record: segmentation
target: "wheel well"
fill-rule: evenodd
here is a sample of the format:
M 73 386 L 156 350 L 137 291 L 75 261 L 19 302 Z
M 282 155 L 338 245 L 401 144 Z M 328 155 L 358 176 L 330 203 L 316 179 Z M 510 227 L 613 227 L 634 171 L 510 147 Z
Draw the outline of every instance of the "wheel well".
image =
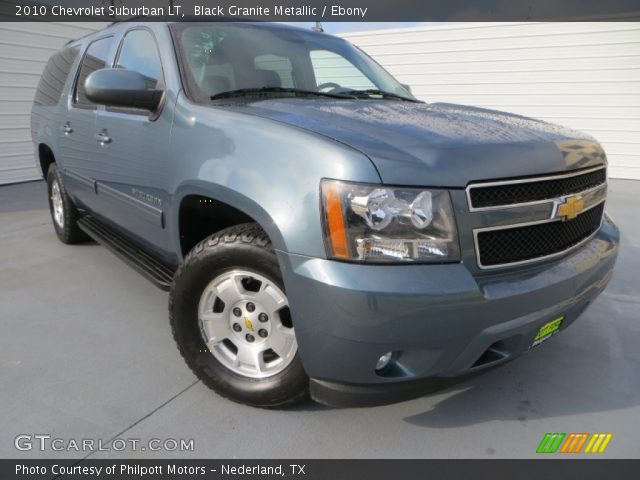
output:
M 38 151 L 39 161 L 43 177 L 46 178 L 49 166 L 53 163 L 55 163 L 55 158 L 50 148 L 45 144 L 39 144 Z
M 182 254 L 186 255 L 196 244 L 208 236 L 218 231 L 238 224 L 255 222 L 255 220 L 243 212 L 229 205 L 205 196 L 195 195 L 189 195 L 182 200 L 179 211 L 179 229 Z

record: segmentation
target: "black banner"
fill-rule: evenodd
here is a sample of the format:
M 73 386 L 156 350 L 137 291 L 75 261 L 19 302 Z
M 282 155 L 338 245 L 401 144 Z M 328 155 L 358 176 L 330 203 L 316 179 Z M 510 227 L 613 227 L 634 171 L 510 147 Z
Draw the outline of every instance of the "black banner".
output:
M 104 21 L 125 20 L 142 17 L 149 21 L 169 20 L 174 21 L 246 20 L 303 22 L 310 21 L 340 22 L 344 21 L 389 22 L 448 22 L 471 21 L 635 21 L 640 19 L 640 8 L 638 0 L 467 0 L 395 0 L 391 2 L 373 2 L 362 0 L 230 0 L 37 0 L 16 0 L 12 2 L 4 0 L 0 3 L 0 21 Z
M 422 480 L 429 479 L 446 480 L 450 479 L 497 480 L 501 479 L 538 480 L 557 478 L 588 480 L 605 478 L 618 480 L 635 479 L 640 468 L 640 460 L 582 460 L 564 459 L 552 460 L 543 457 L 539 460 L 245 460 L 47 460 L 0 460 L 0 476 L 2 480 L 25 479 L 92 479 L 191 480 L 195 479 L 210 480 L 238 478 L 259 479 L 350 480 L 356 479 L 377 480 Z

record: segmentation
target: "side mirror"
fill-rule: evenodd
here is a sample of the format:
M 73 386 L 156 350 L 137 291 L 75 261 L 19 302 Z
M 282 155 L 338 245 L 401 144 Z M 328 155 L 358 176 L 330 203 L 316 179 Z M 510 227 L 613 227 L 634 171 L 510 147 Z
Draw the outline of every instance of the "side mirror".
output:
M 404 89 L 410 93 L 412 93 L 410 85 L 402 83 L 401 84 L 401 85 Z
M 85 95 L 91 102 L 111 106 L 146 109 L 152 111 L 156 109 L 160 103 L 163 94 L 163 90 L 151 90 L 147 88 L 147 79 L 141 74 L 131 70 L 115 68 L 117 69 L 101 69 L 90 74 L 85 81 Z

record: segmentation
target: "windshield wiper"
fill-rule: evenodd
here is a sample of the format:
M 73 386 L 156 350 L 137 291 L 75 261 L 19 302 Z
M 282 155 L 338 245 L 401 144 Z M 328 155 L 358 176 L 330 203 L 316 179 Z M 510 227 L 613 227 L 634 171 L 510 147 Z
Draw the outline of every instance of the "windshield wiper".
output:
M 416 99 L 412 99 L 407 97 L 390 92 L 384 91 L 377 89 L 370 89 L 358 90 L 356 89 L 348 90 L 340 90 L 335 93 L 337 93 L 352 96 L 365 96 L 369 97 L 374 96 L 379 96 L 385 98 L 395 99 L 417 103 L 420 103 L 420 101 Z
M 211 96 L 210 99 L 213 100 L 225 98 L 248 96 L 248 95 L 264 93 L 292 93 L 297 95 L 310 96 L 318 96 L 334 98 L 349 99 L 355 98 L 355 96 L 350 94 L 320 92 L 311 90 L 306 90 L 293 88 L 277 87 L 260 87 L 256 88 L 243 88 L 219 93 Z

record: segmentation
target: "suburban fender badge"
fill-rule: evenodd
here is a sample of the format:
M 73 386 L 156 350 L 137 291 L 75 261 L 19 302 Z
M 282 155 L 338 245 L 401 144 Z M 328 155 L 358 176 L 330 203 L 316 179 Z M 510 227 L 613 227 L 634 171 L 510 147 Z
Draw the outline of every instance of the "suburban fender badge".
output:
M 143 191 L 139 190 L 133 187 L 131 191 L 133 196 L 142 201 L 146 203 L 154 205 L 158 207 L 162 207 L 162 201 L 160 198 Z

